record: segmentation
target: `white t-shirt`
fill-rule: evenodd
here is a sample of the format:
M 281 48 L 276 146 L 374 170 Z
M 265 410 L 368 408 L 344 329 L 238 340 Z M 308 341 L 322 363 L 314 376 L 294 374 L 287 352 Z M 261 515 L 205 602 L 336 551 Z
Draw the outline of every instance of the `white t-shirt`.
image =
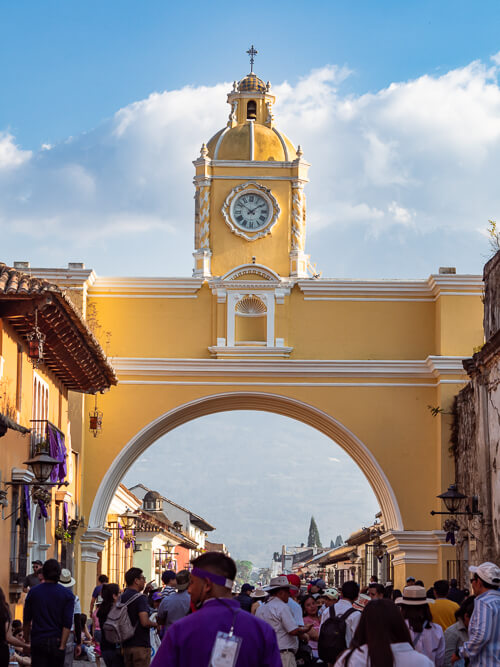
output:
M 304 624 L 302 609 L 299 603 L 297 603 L 294 599 L 290 597 L 288 601 L 288 605 L 292 614 L 292 615 L 298 626 L 303 626 Z
M 358 624 L 361 617 L 361 612 L 357 610 L 354 613 L 350 614 L 346 621 L 346 646 L 349 647 Z M 352 603 L 345 599 L 341 599 L 333 606 L 335 615 L 341 616 L 352 607 Z M 330 611 L 331 607 L 325 609 L 321 617 L 320 627 L 330 616 Z
M 394 658 L 394 667 L 433 667 L 434 663 L 430 659 L 414 650 L 409 643 L 399 643 L 391 645 Z M 349 660 L 348 667 L 369 667 L 370 663 L 368 652 L 368 648 L 365 644 L 360 649 L 356 649 Z M 346 658 L 350 653 L 350 651 L 346 651 L 336 660 L 335 667 L 344 667 Z
M 441 667 L 444 665 L 445 649 L 445 643 L 444 634 L 441 626 L 436 623 L 431 623 L 431 628 L 424 628 L 421 633 L 415 633 L 409 625 L 408 621 L 406 621 L 409 628 L 412 641 L 417 651 L 431 659 L 436 667 Z
M 292 616 L 289 606 L 280 599 L 276 597 L 271 597 L 269 601 L 261 605 L 257 610 L 255 616 L 270 624 L 273 628 L 276 634 L 279 650 L 290 649 L 297 651 L 299 642 L 298 637 L 288 634 L 299 626 Z

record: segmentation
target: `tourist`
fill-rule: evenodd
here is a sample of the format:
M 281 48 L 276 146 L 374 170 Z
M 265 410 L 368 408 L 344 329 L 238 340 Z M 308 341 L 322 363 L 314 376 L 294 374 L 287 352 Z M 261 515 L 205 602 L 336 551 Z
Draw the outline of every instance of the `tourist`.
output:
M 408 576 L 406 580 L 406 586 L 412 586 L 416 585 L 416 581 L 415 577 L 411 576 Z
M 433 622 L 438 623 L 444 631 L 456 622 L 455 613 L 459 610 L 459 605 L 448 598 L 449 588 L 448 580 L 439 580 L 434 582 L 433 586 L 435 597 L 435 603 L 430 607 Z
M 82 651 L 82 642 L 81 635 L 82 631 L 81 622 L 82 615 L 80 601 L 78 595 L 74 594 L 74 602 L 73 621 L 70 634 L 66 646 L 66 653 L 64 663 L 64 667 L 72 667 L 74 658 L 79 657 Z M 72 576 L 70 569 L 62 568 L 58 584 L 69 589 L 75 585 L 76 581 Z
M 109 582 L 108 576 L 104 574 L 100 574 L 97 579 L 97 584 L 94 588 L 92 594 L 89 612 L 89 617 L 92 618 L 94 607 L 99 596 L 102 595 L 102 591 L 103 585 Z
M 338 601 L 340 597 L 339 591 L 335 588 L 328 588 L 323 593 L 323 608 L 319 610 L 320 620 L 324 611 L 328 609 Z
M 392 594 L 391 599 L 394 601 L 399 598 L 402 597 L 402 591 L 399 589 L 394 589 L 392 592 Z
M 157 623 L 162 626 L 167 630 L 176 621 L 186 616 L 189 612 L 191 599 L 188 591 L 189 583 L 189 570 L 182 570 L 177 573 L 176 579 L 177 585 L 177 590 L 175 594 L 162 597 L 157 614 Z
M 250 595 L 253 601 L 251 608 L 251 612 L 254 616 L 257 610 L 263 603 L 268 597 L 268 593 L 262 589 L 257 588 L 257 589 L 253 591 Z
M 43 564 L 41 560 L 34 560 L 32 563 L 33 572 L 26 576 L 23 583 L 23 592 L 27 593 L 30 589 L 40 584 L 40 580 L 39 573 L 41 572 Z
M 96 612 L 100 627 L 102 629 L 105 622 L 112 607 L 119 597 L 120 590 L 118 584 L 113 583 L 104 585 L 101 592 L 102 602 Z M 114 643 L 109 642 L 102 630 L 100 644 L 101 653 L 106 667 L 123 667 L 124 663 L 120 646 Z
M 321 620 L 318 611 L 318 604 L 312 595 L 308 595 L 302 602 L 302 606 L 304 625 L 310 625 L 312 626 L 308 633 L 308 644 L 312 651 L 312 655 L 314 658 L 318 658 L 318 642 Z
M 163 597 L 166 597 L 170 595 L 174 595 L 177 591 L 176 585 L 177 585 L 176 577 L 176 573 L 171 570 L 167 570 L 162 573 L 162 581 L 164 586 L 161 592 Z
M 409 628 L 412 642 L 416 650 L 431 659 L 435 667 L 443 667 L 445 647 L 443 630 L 441 626 L 433 622 L 429 606 L 435 601 L 426 597 L 425 588 L 421 586 L 408 586 L 403 589 L 403 596 L 395 600 L 396 604 L 400 606 L 401 612 Z
M 324 589 L 326 589 L 326 584 L 324 580 L 317 578 L 319 579 L 312 580 L 309 586 L 309 588 L 308 593 L 315 596 L 321 594 Z
M 289 588 L 290 595 L 287 603 L 295 621 L 299 627 L 304 625 L 303 614 L 303 610 L 297 599 L 300 592 L 300 578 L 295 574 L 287 574 L 287 579 L 290 584 L 290 590 Z
M 173 624 L 165 636 L 151 667 L 199 667 L 208 665 L 210 661 L 217 665 L 214 656 L 220 657 L 221 649 L 237 645 L 244 648 L 240 649 L 234 663 L 228 662 L 236 667 L 283 667 L 275 635 L 271 627 L 260 619 L 241 610 L 238 601 L 232 597 L 231 592 L 236 574 L 236 565 L 232 559 L 220 552 L 207 552 L 193 561 L 193 568 L 190 574 L 189 593 L 198 610 Z M 236 638 L 230 642 L 224 637 L 217 637 L 219 632 L 231 634 Z
M 23 627 L 24 637 L 27 642 L 30 637 L 32 663 L 33 667 L 63 667 L 67 644 L 73 622 L 73 618 L 75 597 L 69 589 L 58 584 L 61 571 L 59 563 L 54 559 L 48 559 L 42 566 L 44 582 L 30 590 L 26 598 L 24 609 Z
M 478 566 L 472 566 L 468 568 L 472 574 L 471 584 L 475 597 L 474 610 L 470 621 L 468 630 L 469 638 L 452 658 L 452 665 L 461 658 L 468 658 L 472 667 L 498 667 L 500 663 L 500 568 L 492 562 L 485 562 Z
M 370 584 L 373 583 L 378 583 L 378 576 L 374 575 L 371 575 L 369 582 Z
M 444 633 L 445 643 L 445 654 L 444 667 L 451 667 L 452 664 L 451 659 L 454 654 L 458 654 L 459 649 L 468 638 L 468 629 L 471 617 L 474 607 L 474 596 L 469 596 L 462 604 L 459 609 L 455 614 L 456 622 L 447 628 Z
M 156 628 L 157 624 L 149 620 L 149 607 L 147 597 L 141 592 L 144 590 L 146 581 L 142 569 L 133 566 L 125 574 L 126 588 L 120 597 L 121 602 L 125 603 L 135 596 L 135 599 L 129 603 L 127 608 L 130 620 L 135 629 L 133 636 L 122 643 L 122 648 L 125 667 L 146 667 L 150 665 L 151 652 L 150 633 L 150 627 Z
M 464 600 L 468 595 L 462 590 L 458 589 L 458 583 L 457 579 L 453 578 L 450 581 L 450 586 L 447 598 L 451 600 L 459 605 L 461 605 Z
M 244 583 L 241 588 L 240 592 L 236 598 L 239 602 L 242 609 L 249 612 L 251 611 L 252 599 L 249 594 L 256 588 L 248 583 Z
M 13 634 L 11 624 L 11 617 L 9 607 L 2 589 L 0 587 L 0 667 L 8 667 L 10 659 L 9 645 L 20 647 L 25 649 L 29 649 L 29 644 L 20 637 Z
M 288 605 L 291 585 L 285 575 L 280 575 L 272 578 L 267 589 L 269 593 L 269 600 L 257 610 L 256 617 L 266 621 L 275 630 L 282 662 L 284 667 L 292 667 L 296 665 L 295 655 L 299 645 L 299 636 L 307 639 L 306 634 L 313 626 L 298 625 L 292 614 Z
M 345 644 L 347 648 L 349 647 L 362 613 L 354 608 L 353 603 L 358 599 L 360 587 L 355 581 L 347 581 L 342 585 L 341 592 L 341 599 L 335 604 L 323 612 L 321 619 L 322 626 L 328 618 L 335 616 L 345 616 L 346 629 L 345 636 Z
M 27 654 L 29 651 L 29 645 L 24 642 L 23 637 L 22 622 L 17 620 L 13 620 L 11 627 L 12 636 L 14 640 L 21 641 L 23 646 L 22 650 L 15 651 L 16 649 L 12 643 L 12 637 L 9 642 L 10 646 L 10 664 L 25 665 L 31 665 L 31 659 Z M 0 665 L 3 667 L 3 664 L 0 657 Z M 18 650 L 19 646 L 17 646 Z
M 367 604 L 362 614 L 354 635 L 351 649 L 344 652 L 335 663 L 335 667 L 431 667 L 435 664 L 425 656 L 418 653 L 412 646 L 409 630 L 397 608 L 391 600 L 377 598 Z
M 368 587 L 367 594 L 371 599 L 384 599 L 384 593 L 385 589 L 381 584 L 375 583 L 370 583 Z

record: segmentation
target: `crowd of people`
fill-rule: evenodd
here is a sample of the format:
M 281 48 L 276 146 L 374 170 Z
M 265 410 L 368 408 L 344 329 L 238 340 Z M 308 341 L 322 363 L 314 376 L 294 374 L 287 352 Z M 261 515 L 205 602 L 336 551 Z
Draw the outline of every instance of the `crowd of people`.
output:
M 207 552 L 193 561 L 191 570 L 163 572 L 161 587 L 146 581 L 143 571 L 135 566 L 126 572 L 124 589 L 101 574 L 92 595 L 88 616 L 82 612 L 79 597 L 72 592 L 76 579 L 54 559 L 33 563 L 33 574 L 27 577 L 23 620 L 12 620 L 6 599 L 0 588 L 0 666 L 30 664 L 34 667 L 72 667 L 74 660 L 83 659 L 110 667 L 290 667 L 313 665 L 333 667 L 453 667 L 500 667 L 500 568 L 491 562 L 471 567 L 471 592 L 459 589 L 456 580 L 438 580 L 427 591 L 424 583 L 409 576 L 402 591 L 394 589 L 391 582 L 379 583 L 375 576 L 363 591 L 355 581 L 345 581 L 339 590 L 316 578 L 305 585 L 296 574 L 273 576 L 267 586 L 257 588 L 248 582 L 235 594 L 236 565 L 232 559 L 219 552 Z

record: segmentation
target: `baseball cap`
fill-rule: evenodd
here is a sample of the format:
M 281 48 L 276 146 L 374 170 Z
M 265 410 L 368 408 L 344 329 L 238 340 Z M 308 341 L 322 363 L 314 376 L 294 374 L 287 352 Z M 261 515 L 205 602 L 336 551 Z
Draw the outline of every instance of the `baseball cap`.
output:
M 316 586 L 322 590 L 323 590 L 326 588 L 326 584 L 324 580 L 320 579 L 317 579 L 314 583 Z
M 477 566 L 470 566 L 469 571 L 477 575 L 481 579 L 485 582 L 491 585 L 496 586 L 500 586 L 500 568 L 493 563 L 489 562 L 485 562 Z
M 301 585 L 301 581 L 299 576 L 295 574 L 291 573 L 293 574 L 288 574 L 286 575 L 289 583 L 296 589 L 300 589 Z
M 328 588 L 322 593 L 323 597 L 326 597 L 330 599 L 338 599 L 339 597 L 339 593 L 337 589 L 335 588 Z
M 153 601 L 160 600 L 162 599 L 162 595 L 161 593 L 157 591 L 152 594 L 152 599 Z

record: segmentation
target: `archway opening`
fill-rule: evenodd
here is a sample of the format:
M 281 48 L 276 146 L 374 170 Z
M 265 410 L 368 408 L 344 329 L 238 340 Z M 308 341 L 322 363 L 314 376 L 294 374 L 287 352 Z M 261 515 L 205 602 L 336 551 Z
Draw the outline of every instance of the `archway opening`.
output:
M 207 520 L 216 530 L 207 536 L 211 542 L 224 543 L 237 559 L 246 559 L 262 568 L 269 563 L 275 550 L 281 551 L 283 545 L 307 546 L 310 521 L 313 516 L 318 527 L 322 547 L 327 548 L 341 536 L 344 540 L 352 532 L 370 523 L 380 509 L 376 497 L 362 472 L 346 452 L 329 438 L 312 427 L 276 414 L 251 411 L 235 411 L 204 416 L 181 426 L 160 438 L 141 455 L 125 475 L 123 482 L 129 488 L 140 482 Z

